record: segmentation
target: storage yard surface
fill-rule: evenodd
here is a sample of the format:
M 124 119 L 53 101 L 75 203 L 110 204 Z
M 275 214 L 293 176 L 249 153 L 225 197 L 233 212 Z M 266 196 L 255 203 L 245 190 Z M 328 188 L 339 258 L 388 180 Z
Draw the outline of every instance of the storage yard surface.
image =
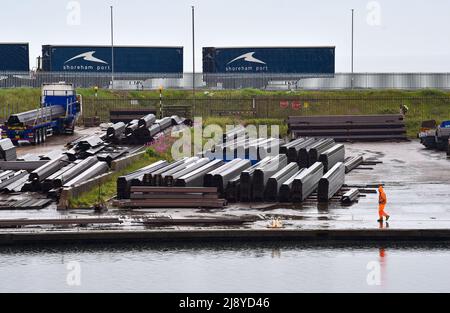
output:
M 365 159 L 381 161 L 380 165 L 360 167 L 346 176 L 346 185 L 370 190 L 352 206 L 342 206 L 337 200 L 327 204 L 318 204 L 316 200 L 293 206 L 276 204 L 231 204 L 222 210 L 186 209 L 111 210 L 102 214 L 97 214 L 92 211 L 75 210 L 67 211 L 57 211 L 55 205 L 39 211 L 0 211 L 0 219 L 6 219 L 93 218 L 120 217 L 122 224 L 102 224 L 80 228 L 54 227 L 45 226 L 16 229 L 0 229 L 0 235 L 30 233 L 37 234 L 42 233 L 51 234 L 74 232 L 88 235 L 93 231 L 147 231 L 157 233 L 161 231 L 186 231 L 197 230 L 208 231 L 228 229 L 272 231 L 267 228 L 273 218 L 280 218 L 285 226 L 279 231 L 304 231 L 377 230 L 381 227 L 376 221 L 378 217 L 378 197 L 371 185 L 384 184 L 388 198 L 387 212 L 392 216 L 388 227 L 391 231 L 402 230 L 446 230 L 450 228 L 450 184 L 448 177 L 450 162 L 443 153 L 426 150 L 417 142 L 369 143 L 346 144 L 348 156 L 364 155 Z M 192 218 L 255 217 L 260 220 L 240 226 L 221 226 L 199 227 L 186 226 L 150 227 L 134 222 L 144 218 L 162 218 L 160 217 L 183 218 Z M 34 149 L 47 149 L 43 147 L 19 149 L 19 153 L 35 153 Z M 61 147 L 59 140 L 66 142 L 68 140 L 58 138 L 56 143 L 52 141 L 48 144 L 54 149 Z

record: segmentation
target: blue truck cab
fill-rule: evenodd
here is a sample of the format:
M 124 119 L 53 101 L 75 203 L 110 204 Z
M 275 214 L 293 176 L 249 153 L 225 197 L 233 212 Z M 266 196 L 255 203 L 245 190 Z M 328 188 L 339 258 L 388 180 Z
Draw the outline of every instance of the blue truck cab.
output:
M 75 125 L 82 112 L 82 97 L 76 94 L 76 90 L 72 84 L 62 82 L 55 84 L 44 84 L 42 90 L 40 107 L 38 109 L 21 113 L 11 115 L 2 127 L 2 138 L 9 138 L 17 145 L 25 143 L 29 143 L 34 145 L 44 143 L 50 135 L 74 134 Z

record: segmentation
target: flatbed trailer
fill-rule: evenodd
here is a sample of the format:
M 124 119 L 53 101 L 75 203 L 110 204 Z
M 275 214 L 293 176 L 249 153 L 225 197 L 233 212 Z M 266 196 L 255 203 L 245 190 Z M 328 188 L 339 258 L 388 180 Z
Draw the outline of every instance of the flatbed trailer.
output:
M 76 92 L 72 84 L 62 83 L 56 84 L 45 84 L 42 89 L 41 103 L 38 109 L 11 115 L 2 127 L 2 139 L 10 138 L 14 144 L 18 145 L 23 143 L 27 143 L 35 145 L 40 144 L 45 142 L 49 136 L 66 134 L 73 134 L 76 123 L 82 111 L 82 98 Z

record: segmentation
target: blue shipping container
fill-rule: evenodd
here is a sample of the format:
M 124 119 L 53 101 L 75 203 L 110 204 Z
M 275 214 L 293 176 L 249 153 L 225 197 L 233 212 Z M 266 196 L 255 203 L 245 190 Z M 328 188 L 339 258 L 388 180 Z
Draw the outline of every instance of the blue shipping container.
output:
M 26 72 L 30 70 L 29 61 L 29 43 L 0 43 L 0 71 Z
M 43 56 L 43 70 L 49 72 L 88 72 L 107 73 L 112 72 L 112 51 L 111 47 L 103 46 L 50 46 L 43 46 L 42 52 Z M 114 71 L 117 73 L 183 73 L 183 47 L 114 47 Z
M 203 49 L 203 69 L 204 73 L 227 73 L 231 74 L 238 73 L 266 73 L 270 74 L 274 73 L 278 74 L 282 73 L 287 74 L 324 74 L 329 75 L 335 73 L 335 47 L 276 47 L 272 48 L 268 47 L 230 48 L 217 48 L 209 47 Z

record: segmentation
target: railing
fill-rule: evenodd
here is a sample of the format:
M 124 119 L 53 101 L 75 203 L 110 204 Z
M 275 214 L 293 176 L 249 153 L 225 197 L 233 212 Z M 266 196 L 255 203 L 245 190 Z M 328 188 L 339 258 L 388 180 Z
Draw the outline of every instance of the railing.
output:
M 235 89 L 252 88 L 268 90 L 328 90 L 351 89 L 402 89 L 411 90 L 431 88 L 436 89 L 450 90 L 450 73 L 444 73 L 338 73 L 330 77 L 317 77 L 317 75 L 295 74 L 212 74 L 200 73 L 195 76 L 195 88 L 207 90 Z M 24 72 L 18 73 L 0 72 L 0 88 L 9 88 L 28 87 L 39 88 L 45 83 L 53 83 L 64 81 L 72 83 L 78 88 L 88 88 L 96 86 L 103 88 L 109 88 L 129 90 L 153 90 L 161 87 L 175 89 L 193 89 L 193 81 L 192 73 L 177 74 L 157 73 L 144 74 L 140 73 L 115 73 L 114 87 L 111 81 L 111 75 L 107 73 L 65 73 Z

